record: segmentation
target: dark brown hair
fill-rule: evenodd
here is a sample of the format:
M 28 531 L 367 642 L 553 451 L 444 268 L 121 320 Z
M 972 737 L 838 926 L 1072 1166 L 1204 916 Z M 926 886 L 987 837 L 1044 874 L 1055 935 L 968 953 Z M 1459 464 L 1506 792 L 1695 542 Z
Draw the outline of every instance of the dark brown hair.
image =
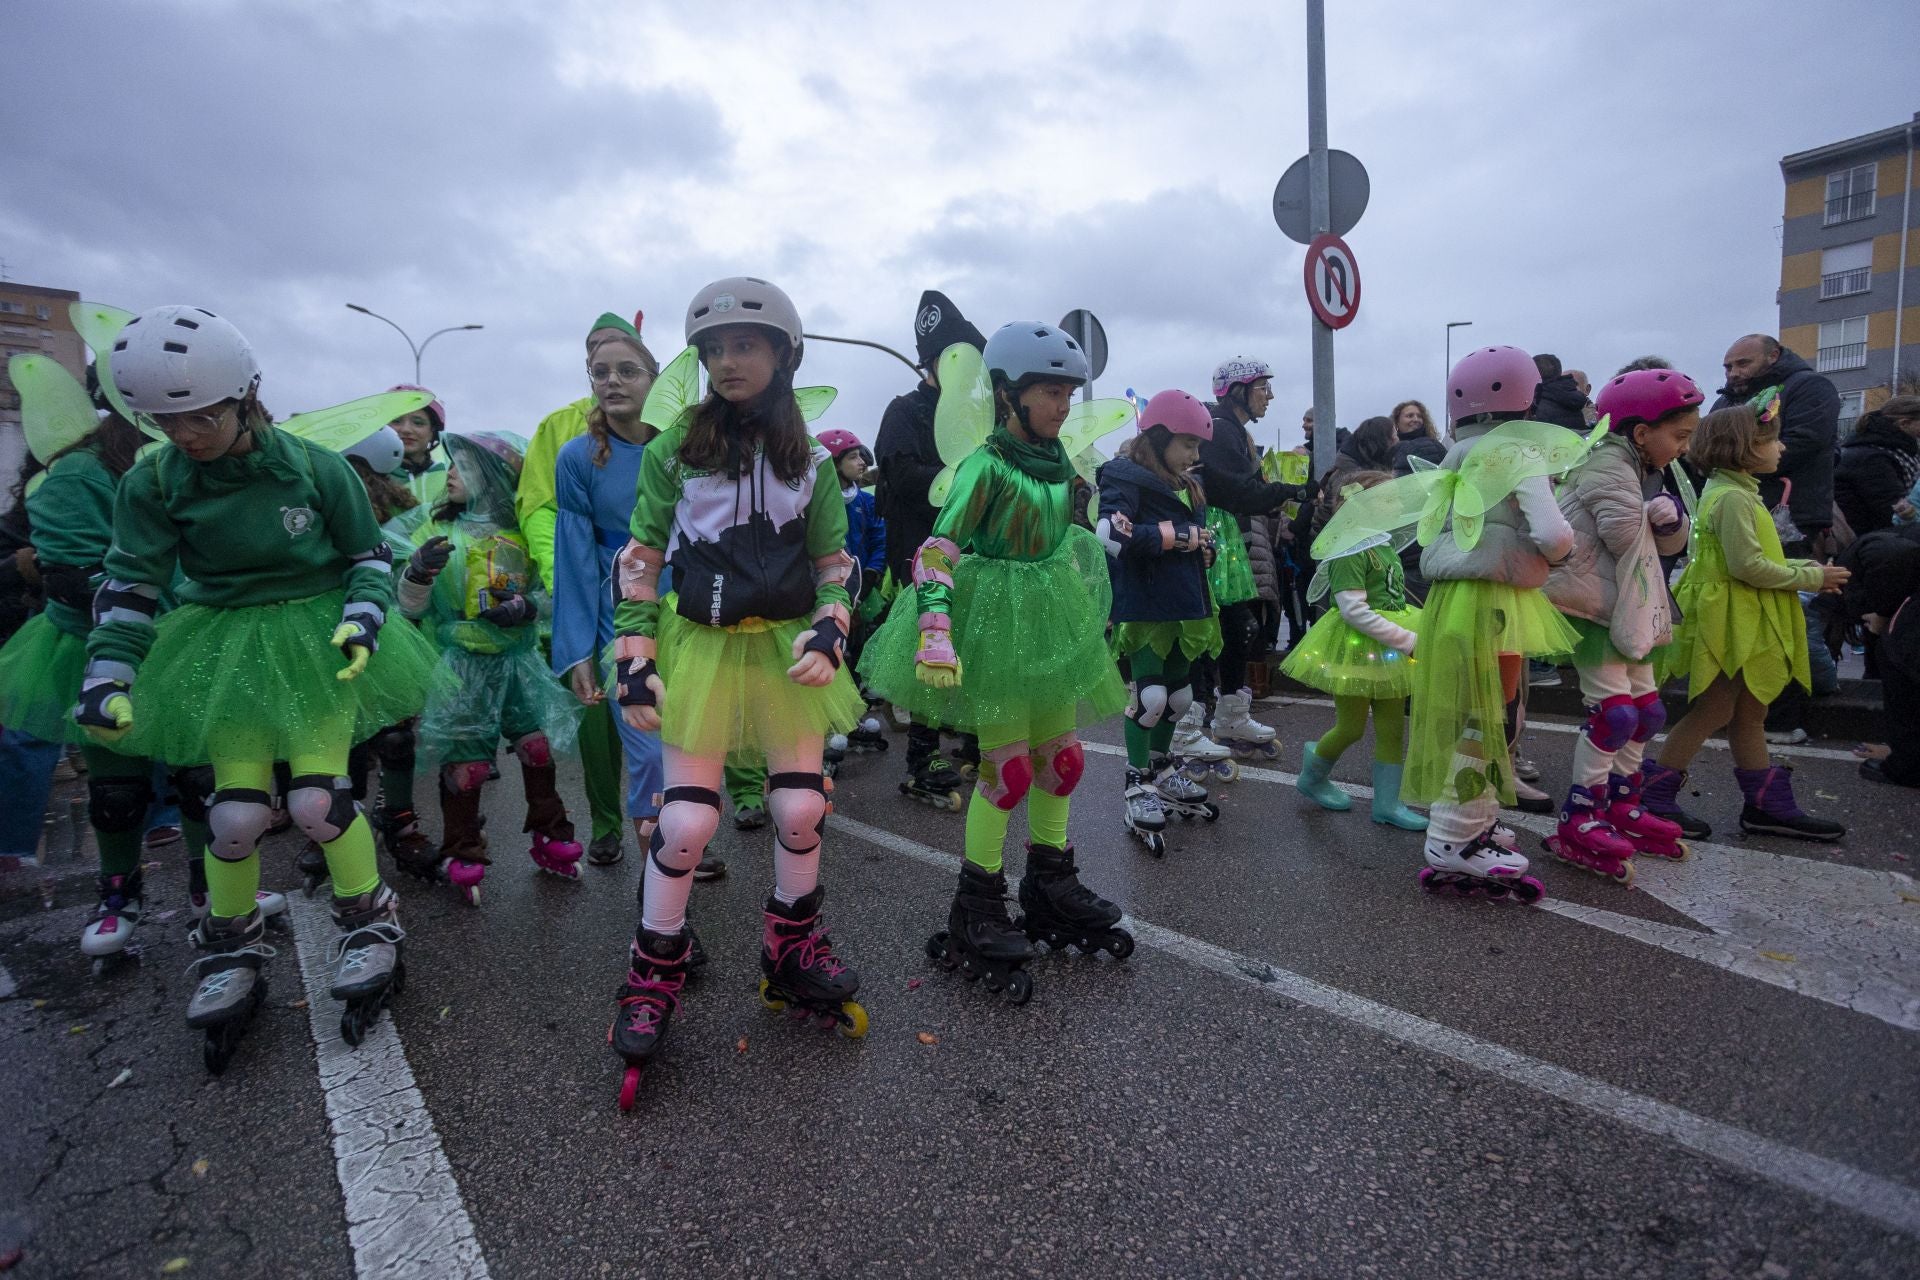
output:
M 109 413 L 94 430 L 80 440 L 63 449 L 48 461 L 48 466 L 71 452 L 93 451 L 106 468 L 117 478 L 124 476 L 134 463 L 138 452 L 149 439 L 139 429 L 115 413 Z
M 685 434 L 677 456 L 682 463 L 697 470 L 742 472 L 751 463 L 751 445 L 757 440 L 764 449 L 771 470 L 784 483 L 800 483 L 812 468 L 812 447 L 806 424 L 793 395 L 790 361 L 791 349 L 784 338 L 764 330 L 775 344 L 778 368 L 766 389 L 749 405 L 735 405 L 713 390 L 687 415 Z
M 419 500 L 407 486 L 396 481 L 391 476 L 378 474 L 359 456 L 350 456 L 348 461 L 361 480 L 366 489 L 377 523 L 384 525 L 397 513 L 415 508 Z
M 1741 404 L 1714 411 L 1703 420 L 1690 442 L 1686 457 L 1700 472 L 1707 473 L 1721 469 L 1745 472 L 1752 466 L 1755 447 L 1776 440 L 1779 429 L 1777 416 L 1772 422 L 1762 423 L 1752 406 Z
M 1165 452 L 1173 434 L 1165 425 L 1156 425 L 1126 442 L 1117 452 L 1170 485 L 1177 492 L 1184 488 L 1196 516 L 1204 518 L 1206 502 L 1201 482 L 1191 474 L 1174 473 L 1165 460 Z

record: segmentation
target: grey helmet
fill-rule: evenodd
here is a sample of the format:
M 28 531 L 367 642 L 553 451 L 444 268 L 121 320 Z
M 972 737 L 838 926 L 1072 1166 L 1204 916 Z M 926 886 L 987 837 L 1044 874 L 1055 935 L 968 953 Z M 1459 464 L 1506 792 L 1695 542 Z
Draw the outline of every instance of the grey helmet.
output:
M 116 386 L 131 408 L 148 415 L 198 411 L 229 399 L 244 400 L 260 380 L 260 369 L 247 340 L 230 322 L 204 309 L 179 304 L 150 309 L 125 324 L 114 342 L 108 367 Z
M 404 448 L 399 434 L 390 426 L 384 425 L 364 438 L 341 451 L 346 457 L 362 459 L 375 474 L 390 475 L 399 469 L 404 458 Z
M 990 377 L 998 376 L 1017 389 L 1033 379 L 1052 379 L 1084 384 L 1090 380 L 1091 372 L 1087 356 L 1077 341 L 1057 327 L 1040 322 L 1012 322 L 997 330 L 986 342 L 983 360 Z
M 686 342 L 696 346 L 698 335 L 708 330 L 730 325 L 755 325 L 771 329 L 785 337 L 793 353 L 792 368 L 799 366 L 803 344 L 802 322 L 797 309 L 787 294 L 777 286 L 763 279 L 743 276 L 718 280 L 699 290 L 688 307 L 685 328 Z

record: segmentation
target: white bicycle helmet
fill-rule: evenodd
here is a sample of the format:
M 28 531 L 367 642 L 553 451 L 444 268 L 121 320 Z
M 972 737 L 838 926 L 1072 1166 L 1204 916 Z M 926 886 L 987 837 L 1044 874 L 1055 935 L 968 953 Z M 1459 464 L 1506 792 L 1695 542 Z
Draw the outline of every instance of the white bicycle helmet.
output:
M 404 447 L 398 432 L 390 426 L 384 426 L 342 451 L 345 457 L 362 459 L 375 474 L 390 475 L 399 469 L 404 457 Z
M 802 322 L 796 306 L 783 290 L 764 279 L 743 276 L 721 279 L 702 288 L 689 305 L 686 318 L 685 334 L 688 345 L 697 345 L 697 336 L 707 330 L 730 325 L 753 325 L 771 329 L 785 337 L 793 353 L 793 367 L 799 366 L 803 345 Z
M 201 308 L 171 304 L 148 310 L 127 323 L 115 341 L 109 363 L 113 380 L 130 407 L 141 413 L 160 414 L 190 412 L 231 399 L 243 399 L 257 386 L 261 373 L 248 341 L 229 321 Z

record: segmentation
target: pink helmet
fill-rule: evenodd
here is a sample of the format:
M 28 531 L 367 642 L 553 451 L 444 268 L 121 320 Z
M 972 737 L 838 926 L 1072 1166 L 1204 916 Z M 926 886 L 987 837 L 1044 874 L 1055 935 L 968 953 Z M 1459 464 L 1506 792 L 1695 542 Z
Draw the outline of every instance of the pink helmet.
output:
M 1174 388 L 1156 394 L 1147 401 L 1140 415 L 1139 429 L 1142 433 L 1156 426 L 1163 426 L 1173 434 L 1194 436 L 1204 441 L 1211 441 L 1213 434 L 1212 417 L 1206 406 L 1189 393 Z
M 1610 431 L 1625 432 L 1638 423 L 1654 424 L 1670 414 L 1703 404 L 1705 396 L 1689 376 L 1670 369 L 1641 369 L 1620 374 L 1605 384 L 1596 398 L 1596 411 L 1610 419 Z
M 836 462 L 848 451 L 865 448 L 862 443 L 851 431 L 843 429 L 830 429 L 819 434 L 816 438 Z
M 426 412 L 433 418 L 436 432 L 446 430 L 446 415 L 443 403 L 435 396 L 425 408 Z M 409 384 L 400 384 L 388 389 L 393 392 L 404 391 L 424 392 L 430 396 L 435 395 L 427 388 Z
M 1541 377 L 1532 357 L 1517 347 L 1503 345 L 1477 349 L 1464 356 L 1454 367 L 1449 377 L 1447 392 L 1448 419 L 1450 424 L 1484 413 L 1523 413 L 1530 409 Z
M 1252 358 L 1236 356 L 1219 364 L 1213 372 L 1211 383 L 1216 400 L 1226 395 L 1234 386 L 1245 385 L 1272 377 L 1272 370 L 1265 362 Z

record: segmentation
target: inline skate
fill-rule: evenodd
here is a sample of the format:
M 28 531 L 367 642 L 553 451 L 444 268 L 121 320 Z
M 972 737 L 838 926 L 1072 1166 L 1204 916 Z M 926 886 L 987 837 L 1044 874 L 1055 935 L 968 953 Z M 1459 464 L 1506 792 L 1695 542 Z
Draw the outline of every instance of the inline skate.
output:
M 940 752 L 934 751 L 917 763 L 909 761 L 909 777 L 899 784 L 900 792 L 917 801 L 945 811 L 958 812 L 963 806 L 962 790 L 967 784 L 959 772 L 954 769 Z
M 884 752 L 890 748 L 890 741 L 886 735 L 883 723 L 878 715 L 870 711 L 847 736 L 847 749 L 855 754 L 863 754 Z
M 1210 800 L 1206 788 L 1183 772 L 1169 753 L 1153 756 L 1151 763 L 1153 783 L 1165 812 L 1183 820 L 1199 818 L 1211 823 L 1219 817 L 1220 808 Z
M 1019 925 L 1033 941 L 1044 941 L 1050 948 L 1063 949 L 1071 945 L 1088 954 L 1105 949 L 1117 960 L 1125 960 L 1135 948 L 1132 934 L 1118 926 L 1123 913 L 1118 906 L 1102 898 L 1083 885 L 1078 877 L 1073 846 L 1057 847 L 1029 843 L 1027 869 L 1020 883 L 1018 898 L 1023 913 Z
M 139 948 L 134 945 L 134 935 L 143 912 L 143 870 L 137 862 L 130 871 L 122 875 L 100 876 L 98 882 L 98 903 L 92 917 L 83 930 L 80 946 L 83 954 L 91 959 L 91 974 L 96 978 L 102 977 L 119 962 L 139 956 Z
M 1201 703 L 1195 702 L 1190 704 L 1177 723 L 1171 742 L 1171 753 L 1189 777 L 1204 784 L 1210 779 L 1225 783 L 1237 781 L 1239 774 L 1239 766 L 1229 748 L 1214 741 L 1206 735 L 1207 711 Z
M 1243 760 L 1272 761 L 1279 759 L 1280 751 L 1275 730 L 1251 718 L 1251 691 L 1243 688 L 1235 692 L 1221 693 L 1208 734 L 1213 740 L 1228 748 L 1235 757 Z
M 617 999 L 616 1015 L 608 1033 L 608 1042 L 626 1063 L 617 1105 L 624 1112 L 633 1109 L 644 1069 L 663 1047 L 672 1014 L 678 1010 L 680 993 L 687 979 L 692 947 L 687 929 L 672 933 L 658 933 L 641 927 L 630 945 L 630 970 Z
M 968 981 L 982 981 L 989 992 L 1005 991 L 1010 1002 L 1023 1006 L 1032 996 L 1032 979 L 1026 967 L 1035 955 L 1026 934 L 1010 920 L 1007 905 L 1007 884 L 1004 872 L 988 872 L 970 861 L 963 862 L 946 929 L 931 935 L 925 945 L 926 955 L 950 970 L 958 968 Z
M 864 1007 L 852 999 L 860 987 L 860 973 L 834 954 L 829 930 L 817 927 L 825 888 L 817 887 L 790 906 L 771 895 L 764 906 L 764 925 L 759 992 L 764 1007 L 774 1011 L 789 1010 L 795 1020 L 814 1019 L 821 1028 L 836 1027 L 849 1039 L 865 1036 L 869 1021 Z
M 200 920 L 189 934 L 189 941 L 206 954 L 189 965 L 199 980 L 187 1010 L 187 1026 L 204 1031 L 203 1060 L 210 1075 L 221 1075 L 267 995 L 267 980 L 260 971 L 264 960 L 276 955 L 276 949 L 264 942 L 265 924 L 258 908 L 246 915 L 226 918 L 208 916 Z
M 1602 813 L 1596 789 L 1572 785 L 1561 808 L 1556 832 L 1544 839 L 1544 846 L 1562 861 L 1630 886 L 1634 879 L 1633 843 L 1613 828 Z
M 1675 861 L 1690 858 L 1691 849 L 1682 838 L 1683 833 L 1679 824 L 1651 813 L 1642 801 L 1643 775 L 1637 771 L 1630 775 L 1610 774 L 1608 782 L 1608 804 L 1604 814 L 1612 827 L 1632 844 L 1635 854 Z
M 1518 851 L 1512 830 L 1495 824 L 1480 834 L 1458 844 L 1429 837 L 1425 845 L 1426 866 L 1420 869 L 1418 880 L 1423 891 L 1469 897 L 1479 896 L 1530 904 L 1544 897 L 1544 885 L 1528 873 L 1529 861 Z
M 406 971 L 400 944 L 406 936 L 397 919 L 397 896 L 384 883 L 377 883 L 373 889 L 351 898 L 334 898 L 333 917 L 339 935 L 333 946 L 330 995 L 345 1004 L 341 1020 L 341 1035 L 348 1045 L 357 1046 L 379 1019 L 380 1011 L 404 990 Z
M 1129 767 L 1126 772 L 1124 799 L 1123 822 L 1129 833 L 1142 842 L 1150 855 L 1156 858 L 1164 857 L 1167 847 L 1164 835 L 1167 819 L 1160 792 L 1156 789 L 1153 771 Z

